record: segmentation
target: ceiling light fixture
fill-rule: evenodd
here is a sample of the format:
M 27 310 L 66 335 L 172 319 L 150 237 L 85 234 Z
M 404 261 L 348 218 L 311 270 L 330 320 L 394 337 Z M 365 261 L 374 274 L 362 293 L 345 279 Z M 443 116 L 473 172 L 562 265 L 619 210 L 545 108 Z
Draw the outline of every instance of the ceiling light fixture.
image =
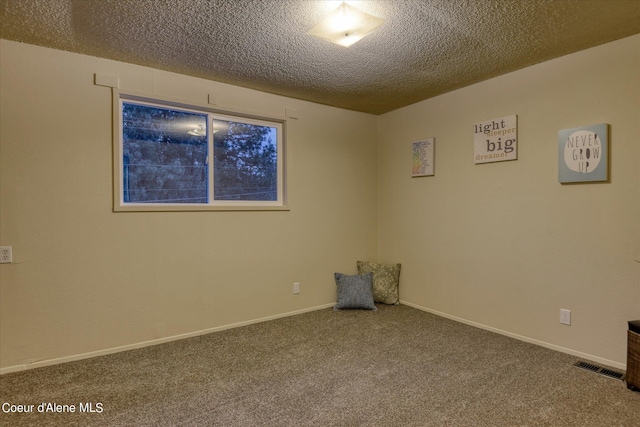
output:
M 331 42 L 345 47 L 349 47 L 363 38 L 384 23 L 384 19 L 373 16 L 343 2 L 339 7 L 308 32 L 308 34 L 327 40 Z

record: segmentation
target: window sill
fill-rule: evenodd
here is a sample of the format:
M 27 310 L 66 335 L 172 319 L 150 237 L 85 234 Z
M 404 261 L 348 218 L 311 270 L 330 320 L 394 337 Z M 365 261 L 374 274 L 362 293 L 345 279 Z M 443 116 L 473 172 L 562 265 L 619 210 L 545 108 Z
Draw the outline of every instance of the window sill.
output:
M 213 212 L 228 211 L 232 212 L 247 211 L 290 211 L 289 206 L 257 206 L 253 205 L 249 206 L 221 206 L 217 205 L 197 206 L 179 206 L 175 205 L 171 206 L 163 206 L 143 204 L 135 205 L 115 206 L 113 210 L 115 213 L 124 212 Z

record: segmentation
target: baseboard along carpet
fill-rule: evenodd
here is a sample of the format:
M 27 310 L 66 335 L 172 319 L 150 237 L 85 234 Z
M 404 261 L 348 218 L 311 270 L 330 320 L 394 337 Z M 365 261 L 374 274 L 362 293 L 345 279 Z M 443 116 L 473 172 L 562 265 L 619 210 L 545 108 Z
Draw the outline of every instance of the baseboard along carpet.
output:
M 324 309 L 173 342 L 100 357 L 3 375 L 0 379 L 0 425 L 15 426 L 252 426 L 581 426 L 640 426 L 640 393 L 628 390 L 624 382 L 575 367 L 576 357 L 460 323 L 409 307 L 378 305 L 378 311 Z M 16 412 L 19 404 L 33 412 Z

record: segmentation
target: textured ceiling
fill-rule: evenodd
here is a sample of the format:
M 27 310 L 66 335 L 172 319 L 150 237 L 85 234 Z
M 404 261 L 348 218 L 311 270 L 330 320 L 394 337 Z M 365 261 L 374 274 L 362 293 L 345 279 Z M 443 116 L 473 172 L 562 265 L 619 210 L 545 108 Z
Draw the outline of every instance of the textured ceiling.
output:
M 308 31 L 341 1 L 278 0 L 1 0 L 0 21 L 1 38 L 142 65 L 348 109 L 380 114 L 499 75 L 640 32 L 640 0 L 404 0 L 348 1 L 351 5 L 386 20 L 385 25 L 348 49 L 308 35 Z

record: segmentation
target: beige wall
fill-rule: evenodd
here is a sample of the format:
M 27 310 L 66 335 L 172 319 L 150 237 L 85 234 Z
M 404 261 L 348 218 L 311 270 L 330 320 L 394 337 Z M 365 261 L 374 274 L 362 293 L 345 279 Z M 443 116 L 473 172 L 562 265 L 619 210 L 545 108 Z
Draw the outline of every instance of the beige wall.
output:
M 334 270 L 353 274 L 357 258 L 402 263 L 401 296 L 403 302 L 453 318 L 616 366 L 625 366 L 626 321 L 640 316 L 640 38 L 635 36 L 503 76 L 378 117 L 323 106 L 137 66 L 0 40 L 0 245 L 13 245 L 14 264 L 0 266 L 0 372 L 49 364 L 329 305 L 335 300 Z M 289 212 L 112 213 L 111 90 L 93 84 L 94 73 L 119 76 L 121 88 L 205 104 L 211 92 L 220 106 L 282 117 L 286 107 L 298 110 L 300 119 L 288 121 Z M 605 122 L 611 125 L 611 183 L 561 186 L 557 181 L 557 132 L 561 129 Z M 473 123 L 517 113 L 519 126 L 519 160 L 511 162 L 473 165 Z M 436 176 L 410 179 L 411 141 L 436 136 Z M 559 325 L 559 308 L 572 309 L 572 327 Z M 301 281 L 301 295 L 292 295 L 292 282 Z
M 541 64 L 447 94 L 383 115 L 379 121 L 379 260 L 402 263 L 401 300 L 450 317 L 623 368 L 626 362 L 626 322 L 640 317 L 640 36 L 635 36 Z M 562 185 L 557 182 L 557 140 L 558 130 L 600 123 L 610 124 L 610 183 Z M 518 114 L 518 161 L 473 165 L 473 127 L 475 123 L 514 114 Z M 436 137 L 435 177 L 410 178 L 411 142 L 427 137 Z M 559 325 L 560 308 L 572 310 L 572 326 Z
M 15 263 L 0 265 L 0 367 L 6 372 L 139 345 L 144 343 L 331 304 L 335 299 L 334 271 L 355 273 L 357 260 L 377 258 L 377 133 L 375 116 L 332 108 L 137 66 L 1 40 L 0 83 L 0 245 L 12 245 Z M 120 77 L 120 88 L 204 103 L 211 92 L 219 105 L 266 115 L 284 116 L 286 107 L 296 109 L 301 118 L 288 121 L 288 193 L 290 212 L 112 213 L 112 154 L 111 89 L 93 84 L 94 72 Z M 301 294 L 292 295 L 294 281 L 301 281 Z

